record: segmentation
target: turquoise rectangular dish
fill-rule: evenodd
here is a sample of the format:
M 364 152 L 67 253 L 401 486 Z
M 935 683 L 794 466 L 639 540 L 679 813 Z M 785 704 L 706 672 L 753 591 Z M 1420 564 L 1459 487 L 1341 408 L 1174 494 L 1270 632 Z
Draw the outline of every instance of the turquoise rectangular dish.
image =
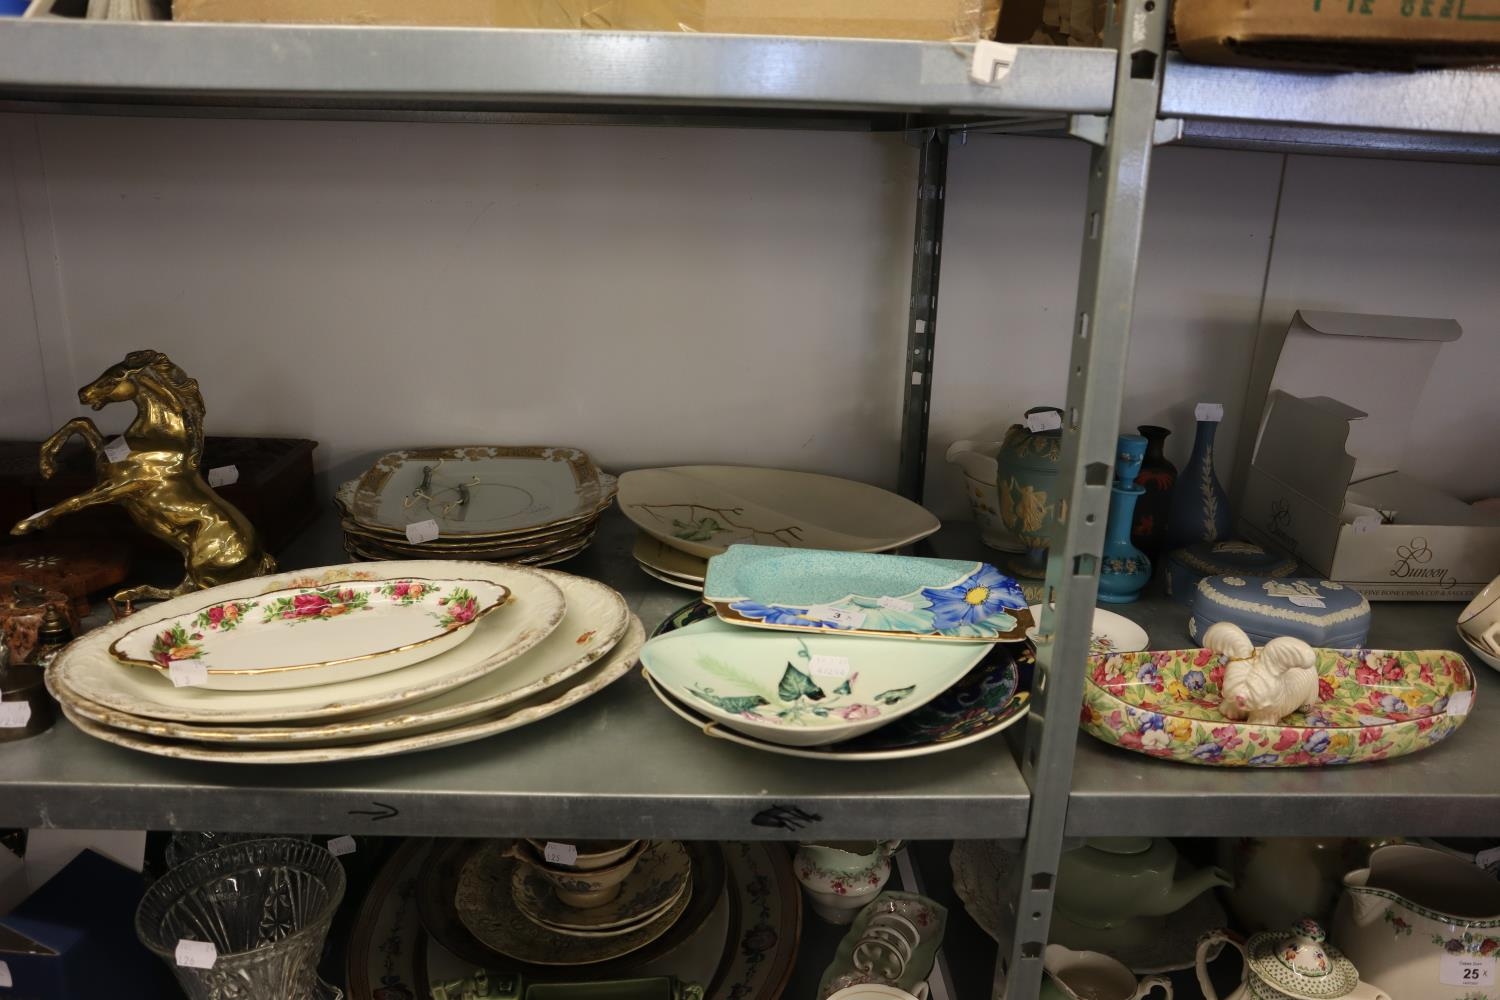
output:
M 735 545 L 709 560 L 703 598 L 725 622 L 752 627 L 812 631 L 832 630 L 890 637 L 947 639 L 969 641 L 1022 641 L 1034 622 L 1019 584 L 987 563 L 891 555 L 743 545 Z

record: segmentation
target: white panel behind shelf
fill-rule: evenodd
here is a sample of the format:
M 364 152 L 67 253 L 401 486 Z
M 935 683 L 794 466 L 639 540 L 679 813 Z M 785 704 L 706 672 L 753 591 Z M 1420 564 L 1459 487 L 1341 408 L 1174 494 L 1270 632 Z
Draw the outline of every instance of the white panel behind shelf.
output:
M 608 467 L 711 461 L 787 465 L 891 484 L 896 465 L 916 158 L 897 136 L 746 130 L 0 116 L 0 138 L 22 127 L 37 136 L 27 177 L 28 243 L 17 243 L 15 167 L 0 159 L 0 324 L 8 353 L 0 374 L 0 439 L 43 435 L 74 409 L 73 390 L 133 347 L 166 349 L 202 382 L 215 433 L 296 434 L 320 439 L 319 466 L 336 474 L 388 446 L 470 441 L 558 442 L 588 447 Z M 1296 305 L 1457 317 L 1467 336 L 1442 354 L 1420 410 L 1440 445 L 1421 460 L 1470 495 L 1500 491 L 1495 462 L 1468 462 L 1456 439 L 1495 422 L 1493 375 L 1500 367 L 1492 277 L 1500 252 L 1500 169 L 1307 157 L 1289 160 L 1265 322 L 1284 322 Z M 1002 430 L 1028 406 L 1061 401 L 1076 292 L 1087 148 L 1070 141 L 980 136 L 951 150 L 928 480 L 929 506 L 944 516 L 968 516 L 955 471 L 940 458 L 952 439 Z M 1123 424 L 1173 425 L 1169 454 L 1181 465 L 1191 444 L 1194 402 L 1225 403 L 1218 464 L 1228 477 L 1266 271 L 1282 156 L 1217 150 L 1161 148 L 1148 208 Z M 130 408 L 98 417 L 108 433 L 124 427 Z
M 669 129 L 74 118 L 40 119 L 79 376 L 87 379 L 133 346 L 164 349 L 201 382 L 215 432 L 292 433 L 318 438 L 320 465 L 394 445 L 499 441 L 578 444 L 610 468 L 716 460 L 823 470 L 885 483 L 894 481 L 915 163 L 899 137 L 841 133 Z
M 1410 391 L 1418 396 L 1402 470 L 1467 499 L 1500 495 L 1500 464 L 1495 461 L 1494 435 L 1500 424 L 1500 303 L 1495 276 L 1500 272 L 1500 167 L 1298 156 L 1289 158 L 1272 263 L 1267 279 L 1264 325 L 1284 330 L 1297 307 L 1457 319 L 1463 338 L 1442 345 L 1424 385 L 1414 374 Z
M 20 195 L 22 161 L 34 151 L 35 141 L 28 116 L 0 115 L 0 409 L 0 438 L 39 438 L 51 432 L 45 380 L 41 377 L 42 365 Z

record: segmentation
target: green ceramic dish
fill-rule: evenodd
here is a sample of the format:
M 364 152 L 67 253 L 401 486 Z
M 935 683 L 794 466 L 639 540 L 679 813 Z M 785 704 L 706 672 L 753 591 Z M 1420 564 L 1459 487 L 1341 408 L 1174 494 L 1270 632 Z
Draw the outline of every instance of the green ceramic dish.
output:
M 1148 755 L 1188 763 L 1235 767 L 1304 767 L 1358 763 L 1404 756 L 1443 740 L 1460 726 L 1473 706 L 1475 681 L 1461 654 L 1439 650 L 1408 651 L 1316 649 L 1320 699 L 1307 711 L 1297 711 L 1273 726 L 1225 720 L 1218 707 L 1224 668 L 1214 653 L 1204 648 L 1092 656 L 1081 715 L 1081 728 L 1102 741 Z
M 791 746 L 820 746 L 853 738 L 878 728 L 926 704 L 954 684 L 989 652 L 989 643 L 911 643 L 903 640 L 850 636 L 832 632 L 805 634 L 744 629 L 708 619 L 651 640 L 642 648 L 642 660 L 651 675 L 675 697 L 730 728 L 766 741 Z
M 944 937 L 947 915 L 946 908 L 929 898 L 905 892 L 889 891 L 880 894 L 860 911 L 821 979 L 817 997 L 826 998 L 837 991 L 856 984 L 877 983 L 893 986 L 909 993 L 929 975 Z M 872 922 L 884 914 L 895 914 L 909 922 L 921 936 L 903 970 L 897 977 L 888 980 L 855 969 L 854 952 Z

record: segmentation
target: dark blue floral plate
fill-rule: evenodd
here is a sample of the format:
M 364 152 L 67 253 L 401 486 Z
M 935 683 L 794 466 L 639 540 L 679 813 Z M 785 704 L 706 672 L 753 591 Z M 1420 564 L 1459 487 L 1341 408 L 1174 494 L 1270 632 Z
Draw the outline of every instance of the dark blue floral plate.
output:
M 681 702 L 643 671 L 654 693 L 675 714 L 711 736 L 773 753 L 812 759 L 851 760 L 886 760 L 928 755 L 969 745 L 997 734 L 1024 717 L 1029 707 L 1029 693 L 1020 690 L 1023 672 L 1028 678 L 1035 663 L 1035 650 L 1030 642 L 996 644 L 990 653 L 953 686 L 927 704 L 881 728 L 852 740 L 827 746 L 801 748 L 774 744 L 726 729 Z M 653 638 L 716 615 L 713 608 L 701 602 L 692 602 L 675 611 L 654 630 Z

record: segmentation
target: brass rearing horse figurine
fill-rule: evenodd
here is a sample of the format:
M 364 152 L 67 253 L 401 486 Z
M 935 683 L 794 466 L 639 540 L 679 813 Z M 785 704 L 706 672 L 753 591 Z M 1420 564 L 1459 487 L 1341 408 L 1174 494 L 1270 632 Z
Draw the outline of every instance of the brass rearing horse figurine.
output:
M 120 503 L 138 526 L 183 553 L 186 578 L 171 590 L 144 584 L 117 592 L 115 600 L 125 604 L 140 599 L 163 599 L 273 571 L 275 560 L 262 550 L 254 529 L 241 512 L 216 494 L 201 475 L 204 407 L 198 384 L 160 351 L 134 351 L 77 393 L 80 401 L 98 411 L 111 402 L 135 401 L 138 413 L 122 436 L 130 452 L 112 461 L 104 438 L 90 417 L 73 418 L 56 431 L 41 447 L 40 468 L 44 478 L 55 474 L 58 451 L 77 433 L 92 449 L 99 481 L 95 487 L 25 519 L 12 528 L 12 534 L 23 535 L 47 527 L 59 517 L 99 504 Z

